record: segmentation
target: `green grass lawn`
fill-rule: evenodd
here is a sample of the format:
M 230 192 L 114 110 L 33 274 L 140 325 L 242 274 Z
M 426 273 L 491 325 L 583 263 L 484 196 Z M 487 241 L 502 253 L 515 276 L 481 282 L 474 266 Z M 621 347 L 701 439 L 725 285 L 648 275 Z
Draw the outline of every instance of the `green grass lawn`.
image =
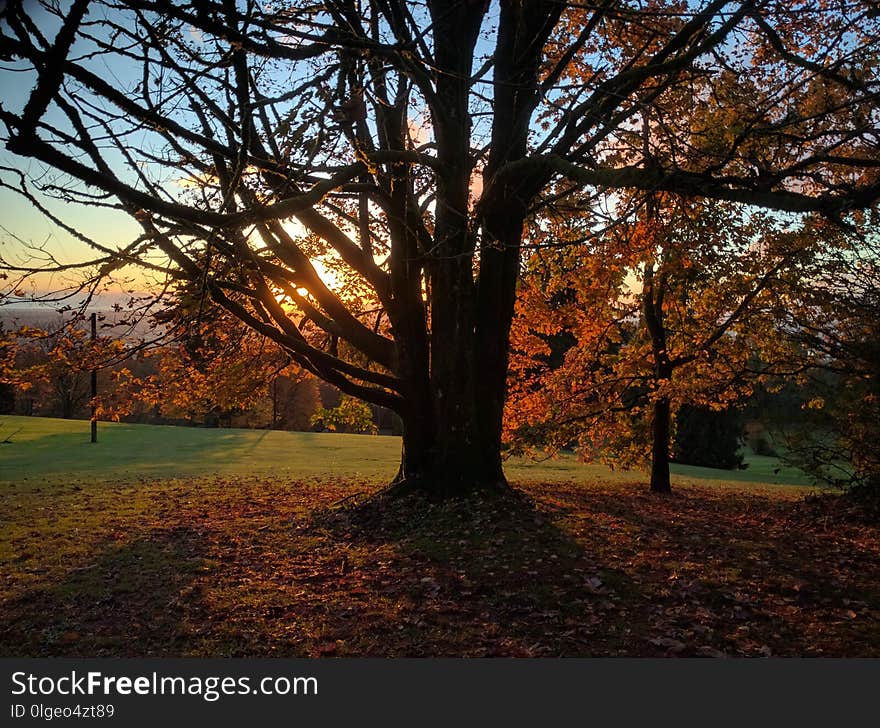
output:
M 25 482 L 66 480 L 91 482 L 213 475 L 268 475 L 379 481 L 390 481 L 396 470 L 401 444 L 397 437 L 234 429 L 213 429 L 109 423 L 99 423 L 99 443 L 89 443 L 89 422 L 31 417 L 4 416 L 0 418 L 0 440 L 11 439 L 0 447 L 0 482 Z M 805 474 L 784 465 L 778 459 L 750 455 L 747 470 L 734 471 L 673 465 L 673 486 L 707 482 L 724 487 L 809 486 Z M 505 465 L 508 477 L 515 482 L 590 482 L 598 478 L 611 481 L 630 482 L 641 479 L 641 473 L 614 471 L 600 465 L 583 464 L 570 454 L 539 462 L 516 457 Z

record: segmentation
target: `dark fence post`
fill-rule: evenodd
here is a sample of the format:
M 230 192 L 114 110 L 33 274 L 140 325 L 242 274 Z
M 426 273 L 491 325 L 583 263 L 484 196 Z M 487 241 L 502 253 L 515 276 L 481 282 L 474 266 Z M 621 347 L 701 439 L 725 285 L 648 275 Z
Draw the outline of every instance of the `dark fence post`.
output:
M 93 366 L 91 373 L 91 396 L 92 400 L 91 405 L 91 436 L 90 443 L 97 443 L 97 422 L 96 411 L 97 383 L 97 369 Z M 92 312 L 90 317 L 91 329 L 91 340 L 95 343 L 97 336 L 96 313 Z

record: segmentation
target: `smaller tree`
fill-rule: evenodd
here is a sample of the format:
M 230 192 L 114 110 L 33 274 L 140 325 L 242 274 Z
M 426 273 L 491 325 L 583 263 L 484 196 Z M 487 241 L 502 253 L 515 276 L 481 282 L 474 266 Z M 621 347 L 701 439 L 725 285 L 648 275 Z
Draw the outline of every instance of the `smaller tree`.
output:
M 147 404 L 163 417 L 186 420 L 193 424 L 216 425 L 229 423 L 237 416 L 252 426 L 272 426 L 274 404 L 277 408 L 277 392 L 271 389 L 279 378 L 300 379 L 304 374 L 284 352 L 262 336 L 218 308 L 191 309 L 185 305 L 179 305 L 159 317 L 159 323 L 168 327 L 167 336 L 172 342 L 145 351 L 142 356 L 153 361 L 152 371 L 144 376 L 137 376 L 127 367 L 115 372 L 117 386 L 103 401 L 104 412 L 119 417 L 128 414 L 139 403 Z
M 625 467 L 650 465 L 652 492 L 670 492 L 669 466 L 677 412 L 686 404 L 720 412 L 746 395 L 756 375 L 753 340 L 764 336 L 770 327 L 768 298 L 773 281 L 801 254 L 803 237 L 784 230 L 781 220 L 730 204 L 690 202 L 664 195 L 652 194 L 635 200 L 627 218 L 605 232 L 595 233 L 590 219 L 561 218 L 554 227 L 541 233 L 545 242 L 583 241 L 566 249 L 552 247 L 536 252 L 544 272 L 539 273 L 537 265 L 526 275 L 514 335 L 515 346 L 507 431 L 511 440 L 552 449 L 574 443 L 582 455 Z M 563 353 L 552 348 L 571 343 Z
M 7 332 L 3 322 L 0 320 L 0 414 L 13 414 L 15 409 L 16 388 L 7 378 L 8 373 L 14 371 L 15 349 L 16 351 L 15 340 L 11 333 Z
M 285 371 L 273 379 L 270 384 L 270 394 L 272 401 L 272 428 L 303 431 L 311 429 L 311 420 L 320 403 L 319 385 L 317 379 L 301 369 L 289 367 Z

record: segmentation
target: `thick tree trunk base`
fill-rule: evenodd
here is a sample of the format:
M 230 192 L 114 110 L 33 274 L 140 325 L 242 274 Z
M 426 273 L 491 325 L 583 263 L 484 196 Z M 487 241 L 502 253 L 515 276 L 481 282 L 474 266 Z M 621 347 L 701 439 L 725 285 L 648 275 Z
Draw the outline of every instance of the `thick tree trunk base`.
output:
M 464 496 L 479 493 L 513 493 L 504 474 L 500 452 L 500 438 L 494 443 L 487 438 L 461 437 L 461 431 L 454 428 L 444 431 L 443 438 L 433 434 L 426 436 L 417 427 L 408 433 L 405 428 L 399 469 L 388 490 L 389 495 L 417 493 L 439 500 Z
M 489 478 L 446 473 L 416 474 L 405 475 L 402 467 L 395 478 L 383 492 L 388 497 L 403 497 L 413 494 L 418 494 L 426 496 L 433 500 L 441 500 L 468 497 L 475 494 L 489 494 L 512 495 L 518 493 L 509 484 L 503 473 Z
M 655 494 L 666 495 L 671 494 L 671 486 L 669 480 L 662 480 L 655 481 L 652 479 L 650 486 L 650 492 Z

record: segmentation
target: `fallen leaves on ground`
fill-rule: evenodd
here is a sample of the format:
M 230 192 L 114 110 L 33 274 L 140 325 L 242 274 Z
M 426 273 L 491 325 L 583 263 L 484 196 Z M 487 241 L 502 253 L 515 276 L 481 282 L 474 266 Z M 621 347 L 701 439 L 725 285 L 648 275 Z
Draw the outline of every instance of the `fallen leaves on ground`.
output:
M 363 483 L 214 478 L 93 486 L 7 487 L 2 494 L 3 534 L 0 538 L 0 643 L 3 655 L 112 656 L 648 656 L 761 657 L 799 655 L 878 656 L 880 647 L 880 529 L 835 506 L 836 500 L 689 487 L 670 497 L 650 496 L 642 484 L 523 485 L 520 497 L 481 496 L 439 504 L 415 495 L 394 499 L 373 496 L 379 487 Z

